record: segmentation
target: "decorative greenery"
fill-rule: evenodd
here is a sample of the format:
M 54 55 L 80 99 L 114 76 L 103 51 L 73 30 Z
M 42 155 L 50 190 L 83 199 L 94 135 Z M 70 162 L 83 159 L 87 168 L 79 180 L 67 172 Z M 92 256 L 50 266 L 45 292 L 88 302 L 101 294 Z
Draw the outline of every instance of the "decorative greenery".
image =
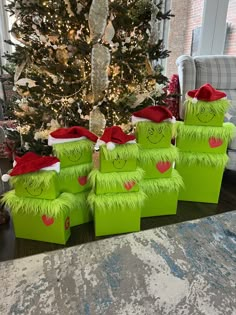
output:
M 75 202 L 74 195 L 67 193 L 63 193 L 57 198 L 53 200 L 40 199 L 32 198 L 20 197 L 16 197 L 14 189 L 4 194 L 2 201 L 10 208 L 10 210 L 13 214 L 17 213 L 37 215 L 37 214 L 42 215 L 46 215 L 52 217 L 56 217 L 69 209 L 69 210 L 73 209 L 73 206 Z
M 47 188 L 52 184 L 52 180 L 57 180 L 57 173 L 54 171 L 39 171 L 37 172 L 24 174 L 17 176 L 11 176 L 10 181 L 11 185 L 13 186 L 17 184 L 20 185 L 29 186 L 33 189 L 36 189 L 41 186 Z
M 168 20 L 172 17 L 170 11 L 163 12 L 163 1 L 139 0 L 123 0 L 109 1 L 109 8 L 108 13 L 105 17 L 105 33 L 93 38 L 89 23 L 90 11 L 95 1 L 91 0 L 76 1 L 72 0 L 39 0 L 33 1 L 9 0 L 6 7 L 10 14 L 17 18 L 10 31 L 19 44 L 8 41 L 15 48 L 13 54 L 5 53 L 8 62 L 15 64 L 14 83 L 19 98 L 11 104 L 8 115 L 10 119 L 17 119 L 22 140 L 21 151 L 29 150 L 45 154 L 50 154 L 52 149 L 47 147 L 47 138 L 49 133 L 59 127 L 66 127 L 78 125 L 88 128 L 90 124 L 92 110 L 96 107 L 104 114 L 107 127 L 114 125 L 123 125 L 129 123 L 130 113 L 155 103 L 164 105 L 167 94 L 166 87 L 168 80 L 162 73 L 161 59 L 167 58 L 170 52 L 164 48 L 163 41 L 160 37 L 156 22 Z M 109 84 L 102 92 L 99 98 L 95 98 L 91 83 L 93 67 L 92 52 L 96 44 L 106 50 L 111 57 L 109 66 L 105 69 Z M 96 61 L 98 65 L 104 64 L 104 53 Z M 96 24 L 101 17 L 99 14 L 95 14 Z M 100 9 L 97 4 L 96 10 Z
M 178 148 L 174 146 L 172 144 L 170 148 L 153 149 L 140 149 L 139 157 L 138 160 L 142 163 L 152 162 L 157 161 L 167 161 L 174 162 L 178 157 Z
M 123 185 L 125 182 L 134 181 L 137 183 L 139 183 L 143 177 L 144 176 L 144 172 L 141 168 L 137 168 L 137 170 L 136 171 L 126 172 L 119 172 L 119 175 L 115 172 L 107 173 L 101 173 L 99 170 L 95 169 L 89 174 L 89 180 L 93 188 L 97 185 L 102 185 L 104 188 L 104 190 L 108 189 L 113 186 L 116 185 Z
M 141 181 L 140 186 L 145 193 L 150 194 L 157 194 L 163 192 L 169 193 L 174 192 L 178 192 L 181 187 L 184 187 L 184 184 L 182 178 L 177 171 L 173 169 L 172 172 L 172 176 L 169 178 L 150 179 L 146 179 L 143 181 Z
M 67 167 L 60 170 L 59 178 L 62 177 L 66 179 L 70 178 L 72 179 L 76 177 L 77 176 L 84 176 L 82 175 L 87 174 L 92 170 L 93 164 L 94 163 L 84 163 L 86 164 L 82 164 L 74 166 Z
M 105 212 L 109 211 L 113 211 L 118 209 L 121 211 L 130 211 L 134 210 L 138 207 L 140 207 L 141 208 L 145 200 L 146 196 L 146 194 L 142 191 L 138 191 L 140 192 L 124 193 L 116 193 L 96 195 L 94 192 L 91 192 L 88 197 L 88 201 L 92 209 L 95 207 L 101 211 Z
M 215 167 L 225 167 L 228 161 L 228 157 L 227 154 L 220 154 L 202 153 L 182 152 L 180 152 L 178 162 L 180 163 L 188 166 L 193 165 Z
M 63 157 L 64 156 L 68 156 L 72 153 L 75 155 L 85 151 L 91 152 L 93 150 L 94 144 L 92 141 L 88 140 L 79 140 L 81 141 L 69 142 L 65 143 L 61 143 L 53 145 L 54 156 L 55 154 L 59 159 Z
M 120 145 L 116 145 L 115 149 L 111 150 L 108 150 L 105 145 L 101 146 L 101 150 L 103 151 L 105 159 L 107 160 L 122 159 L 126 160 L 129 159 L 137 159 L 139 155 L 139 148 L 138 144 L 124 144 Z
M 177 122 L 177 136 L 178 136 L 184 139 L 189 139 L 194 141 L 197 140 L 206 140 L 206 141 L 211 137 L 219 138 L 225 141 L 226 142 L 228 142 L 233 138 L 236 127 L 231 123 L 225 123 L 224 122 L 223 127 L 202 126 L 198 126 L 186 125 L 182 122 Z
M 215 114 L 220 115 L 224 115 L 224 114 L 229 106 L 229 100 L 225 99 L 218 100 L 210 102 L 207 102 L 198 100 L 197 103 L 192 103 L 192 101 L 193 100 L 189 99 L 185 101 L 186 113 L 188 113 L 194 115 L 195 115 L 203 110 L 208 107 L 211 107 Z

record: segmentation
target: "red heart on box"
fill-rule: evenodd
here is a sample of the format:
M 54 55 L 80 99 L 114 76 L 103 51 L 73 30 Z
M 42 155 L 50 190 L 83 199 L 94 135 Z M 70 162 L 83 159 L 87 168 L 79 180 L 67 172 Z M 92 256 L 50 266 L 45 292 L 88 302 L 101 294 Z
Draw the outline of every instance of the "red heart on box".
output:
M 164 173 L 169 170 L 172 165 L 171 162 L 168 161 L 164 162 L 160 161 L 162 162 L 158 162 L 156 165 L 156 167 L 160 173 Z
M 54 222 L 54 218 L 53 217 L 49 217 L 45 215 L 43 215 L 42 218 L 43 223 L 47 226 L 49 226 L 53 224 Z
M 65 221 L 65 230 L 68 230 L 70 227 L 70 219 L 68 216 Z
M 125 183 L 124 182 L 124 186 L 126 190 L 130 190 L 135 186 L 136 182 L 134 181 L 129 181 Z
M 215 148 L 221 146 L 223 144 L 223 140 L 219 138 L 211 137 L 208 141 L 211 148 Z
M 79 178 L 78 176 L 78 181 L 81 186 L 83 186 L 87 184 L 87 176 L 80 176 Z

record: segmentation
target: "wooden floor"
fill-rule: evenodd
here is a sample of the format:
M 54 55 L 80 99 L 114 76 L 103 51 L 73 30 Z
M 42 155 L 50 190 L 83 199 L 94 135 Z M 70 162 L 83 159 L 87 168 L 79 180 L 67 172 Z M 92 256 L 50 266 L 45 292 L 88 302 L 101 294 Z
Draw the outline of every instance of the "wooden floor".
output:
M 217 205 L 213 204 L 185 202 L 179 202 L 178 205 L 177 215 L 171 216 L 155 217 L 142 219 L 141 228 L 143 230 L 195 219 L 225 212 L 229 211 L 236 210 L 236 172 L 226 171 L 223 178 L 222 186 L 219 203 Z M 96 238 L 94 234 L 93 223 L 86 224 L 72 228 L 71 236 L 66 246 L 53 244 L 21 239 L 15 239 L 12 223 L 0 226 L 0 261 L 2 261 L 31 255 L 44 252 L 72 246 L 89 242 L 100 239 L 103 237 Z M 3 169 L 8 167 L 6 160 L 0 160 L 0 167 Z

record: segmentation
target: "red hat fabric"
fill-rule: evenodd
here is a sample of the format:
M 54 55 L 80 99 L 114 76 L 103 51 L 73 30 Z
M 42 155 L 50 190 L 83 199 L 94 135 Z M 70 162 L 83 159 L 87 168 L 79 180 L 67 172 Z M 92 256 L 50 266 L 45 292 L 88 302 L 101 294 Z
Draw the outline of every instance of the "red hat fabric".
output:
M 94 134 L 85 128 L 78 126 L 73 126 L 75 127 L 65 128 L 60 128 L 50 133 L 48 140 L 48 145 L 51 145 L 61 143 L 72 142 L 81 140 L 85 139 L 89 139 L 95 143 L 97 141 L 98 137 Z
M 158 106 L 150 106 L 143 109 L 132 114 L 132 123 L 137 123 L 143 121 L 151 121 L 156 123 L 167 122 L 175 122 L 175 117 L 172 115 L 171 111 L 164 106 L 156 105 Z
M 224 98 L 226 98 L 226 94 L 224 92 L 217 90 L 211 85 L 207 83 L 208 84 L 205 84 L 198 89 L 192 90 L 187 92 L 187 96 L 191 98 L 192 98 L 192 102 L 195 103 L 199 100 L 200 101 L 210 102 L 218 100 Z
M 122 129 L 118 126 L 113 126 L 105 129 L 103 134 L 97 142 L 96 147 L 106 144 L 107 148 L 107 149 L 112 150 L 114 149 L 116 145 L 126 144 L 127 143 L 132 144 L 136 143 L 135 136 L 133 135 L 128 135 L 124 133 Z
M 60 161 L 58 158 L 50 156 L 40 156 L 32 152 L 28 152 L 22 157 L 16 157 L 15 161 L 15 165 L 9 174 L 5 174 L 1 177 L 3 181 L 8 181 L 11 175 L 12 176 L 17 176 L 29 173 L 32 173 L 41 170 L 50 171 L 54 170 L 57 172 L 61 171 L 60 170 Z

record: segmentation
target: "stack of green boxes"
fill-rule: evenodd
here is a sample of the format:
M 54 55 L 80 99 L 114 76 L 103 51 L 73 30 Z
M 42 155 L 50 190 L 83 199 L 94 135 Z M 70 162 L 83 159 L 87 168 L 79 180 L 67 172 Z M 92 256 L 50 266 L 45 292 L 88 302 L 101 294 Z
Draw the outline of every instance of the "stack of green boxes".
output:
M 116 126 L 105 129 L 103 136 L 99 139 L 100 147 L 100 165 L 99 169 L 94 169 L 90 175 L 90 181 L 92 185 L 92 191 L 89 195 L 88 200 L 93 210 L 95 225 L 95 235 L 97 236 L 130 232 L 140 230 L 140 217 L 141 207 L 144 201 L 145 197 L 144 193 L 139 189 L 139 183 L 143 175 L 143 170 L 137 167 L 137 159 L 139 152 L 134 136 L 125 134 L 120 127 Z
M 147 197 L 143 206 L 141 216 L 146 217 L 166 215 L 176 214 L 177 208 L 178 194 L 180 187 L 183 183 L 181 178 L 176 170 L 173 169 L 173 164 L 177 158 L 178 154 L 177 149 L 171 143 L 175 120 L 170 111 L 162 106 L 151 106 L 132 114 L 132 119 L 133 123 L 137 124 L 136 129 L 136 135 L 139 146 L 139 157 L 138 161 L 139 165 L 145 172 L 144 178 L 140 184 Z
M 184 122 L 178 123 L 176 144 L 179 150 L 179 160 L 176 164 L 176 168 L 183 178 L 185 186 L 180 192 L 179 199 L 189 201 L 214 203 L 218 203 L 223 173 L 228 159 L 226 152 L 229 140 L 233 137 L 234 125 L 230 123 L 223 123 L 225 113 L 229 104 L 225 93 L 215 90 L 210 84 L 206 84 L 196 90 L 187 92 L 187 100 L 185 106 L 185 118 Z
M 15 190 L 11 190 L 5 194 L 3 200 L 6 204 L 10 208 L 13 220 L 15 235 L 16 237 L 35 240 L 61 244 L 65 244 L 70 235 L 70 222 L 69 217 L 74 201 L 70 194 L 64 193 L 60 194 L 58 183 L 58 174 L 60 166 L 59 160 L 54 157 L 42 157 L 30 152 L 20 158 L 16 158 L 16 165 L 8 176 Z
M 70 215 L 70 225 L 71 227 L 91 221 L 92 217 L 87 201 L 87 197 L 91 187 L 88 181 L 88 176 L 93 167 L 92 158 L 94 144 L 98 138 L 86 129 L 82 127 L 74 126 L 76 127 L 65 128 L 61 128 L 51 133 L 49 137 L 49 144 L 53 146 L 53 154 L 60 159 L 61 165 L 61 169 L 58 176 L 59 180 L 59 186 L 60 192 L 65 192 L 73 194 L 74 200 L 74 205 Z

